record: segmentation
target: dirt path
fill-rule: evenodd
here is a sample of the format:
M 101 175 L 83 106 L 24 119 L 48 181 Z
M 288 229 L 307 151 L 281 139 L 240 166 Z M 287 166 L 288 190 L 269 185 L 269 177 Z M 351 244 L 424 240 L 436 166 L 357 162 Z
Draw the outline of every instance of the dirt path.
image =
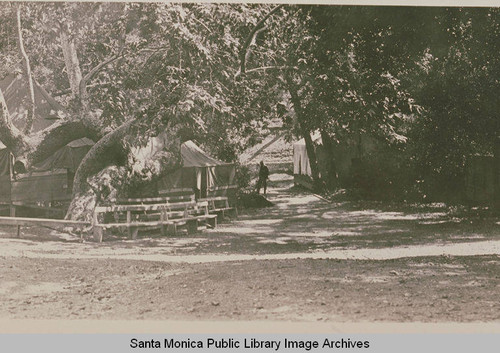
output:
M 386 260 L 402 258 L 438 256 L 471 256 L 500 254 L 500 241 L 490 241 L 471 243 L 414 246 L 376 249 L 338 250 L 292 253 L 256 255 L 238 254 L 212 254 L 190 255 L 169 255 L 161 253 L 162 249 L 122 248 L 115 249 L 109 248 L 97 248 L 92 245 L 71 245 L 52 243 L 47 243 L 32 249 L 32 243 L 28 241 L 17 240 L 13 241 L 0 240 L 0 245 L 3 250 L 3 257 L 16 257 L 54 259 L 109 259 L 166 262 L 173 263 L 206 263 L 232 261 L 267 260 L 307 259 Z
M 336 203 L 326 202 L 307 192 L 293 190 L 289 181 L 282 175 L 273 175 L 275 186 L 270 188 L 269 199 L 275 204 L 271 208 L 249 210 L 232 222 L 220 225 L 217 229 L 204 231 L 195 236 L 161 237 L 145 233 L 140 240 L 111 239 L 102 244 L 90 243 L 81 243 L 76 239 L 54 232 L 46 232 L 41 237 L 38 229 L 25 229 L 22 239 L 0 238 L 0 244 L 3 256 L 58 259 L 97 258 L 197 263 L 228 261 L 302 259 L 349 259 L 384 260 L 400 258 L 428 256 L 468 256 L 500 254 L 500 227 L 494 220 L 464 221 L 445 212 L 442 207 L 416 208 L 396 211 L 375 203 L 369 204 L 372 208 L 350 202 Z
M 324 324 L 351 322 L 422 322 L 427 323 L 458 322 L 485 327 L 481 323 L 499 323 L 500 254 L 498 219 L 476 219 L 464 221 L 446 212 L 440 207 L 402 209 L 380 204 L 358 204 L 350 202 L 328 203 L 307 193 L 291 189 L 289 183 L 282 187 L 274 185 L 268 197 L 276 204 L 268 209 L 249 210 L 234 221 L 192 236 L 161 237 L 154 234 L 144 234 L 136 241 L 110 237 L 102 244 L 80 242 L 78 238 L 39 228 L 23 229 L 22 239 L 13 238 L 14 229 L 2 228 L 0 237 L 0 322 L 5 319 L 136 320 L 167 320 L 220 322 L 225 321 L 295 321 Z

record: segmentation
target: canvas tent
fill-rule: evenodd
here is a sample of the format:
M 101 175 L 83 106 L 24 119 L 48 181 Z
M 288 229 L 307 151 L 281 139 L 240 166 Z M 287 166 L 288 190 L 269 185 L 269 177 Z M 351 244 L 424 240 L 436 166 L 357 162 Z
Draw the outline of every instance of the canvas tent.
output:
M 19 204 L 28 204 L 42 202 L 65 202 L 70 200 L 74 174 L 84 156 L 95 143 L 87 138 L 82 138 L 69 143 L 57 151 L 45 160 L 37 164 L 33 165 L 30 172 L 25 174 L 19 174 L 12 182 L 12 191 L 11 196 L 12 202 Z
M 301 139 L 293 144 L 293 175 L 300 175 L 311 176 L 311 169 L 309 159 L 307 153 L 305 140 Z M 315 133 L 311 138 L 316 145 L 322 143 L 320 133 Z
M 22 130 L 24 128 L 28 111 L 28 107 L 30 104 L 30 96 L 26 81 L 21 74 L 10 74 L 0 81 L 0 89 L 3 93 L 8 110 L 13 123 L 17 128 Z M 35 81 L 34 84 L 35 106 L 35 117 L 33 123 L 32 131 L 36 132 L 44 129 L 52 124 L 64 114 L 64 108 L 52 97 Z
M 306 148 L 305 140 L 301 139 L 293 144 L 293 167 L 294 165 L 293 171 L 294 175 L 306 175 L 311 176 L 311 170 Z
M 5 145 L 0 141 L 0 176 L 6 176 L 4 175 L 10 176 L 10 172 L 12 163 L 12 157 L 9 151 Z
M 10 183 L 12 163 L 12 156 L 11 154 L 4 144 L 0 140 L 0 203 L 9 203 L 10 201 L 11 183 Z
M 183 166 L 161 179 L 159 183 L 159 190 L 189 189 L 194 191 L 197 197 L 201 197 L 225 195 L 231 190 L 235 189 L 234 181 L 235 177 L 235 165 L 231 163 L 226 163 L 215 159 L 206 153 L 192 141 L 186 141 L 181 146 L 181 155 Z
M 336 139 L 332 142 L 331 151 L 326 151 L 319 132 L 315 132 L 311 137 L 315 146 L 319 175 L 328 178 L 334 177 L 339 186 L 348 187 L 352 185 L 353 181 L 361 175 L 367 175 L 369 171 L 366 166 L 366 161 L 378 161 L 386 158 L 393 158 L 390 150 L 386 148 L 373 137 L 367 134 L 353 134 L 350 136 L 345 136 L 339 141 Z M 306 148 L 305 140 L 302 139 L 293 144 L 294 179 L 295 183 L 308 187 L 312 187 L 311 178 L 312 174 Z M 327 158 L 332 158 L 334 170 L 327 170 L 330 164 Z
M 57 169 L 65 169 L 74 174 L 80 163 L 86 154 L 95 143 L 91 140 L 87 138 L 80 138 L 82 139 L 75 140 L 69 143 L 57 151 L 52 155 L 43 161 L 32 166 L 33 170 L 38 171 L 47 171 Z

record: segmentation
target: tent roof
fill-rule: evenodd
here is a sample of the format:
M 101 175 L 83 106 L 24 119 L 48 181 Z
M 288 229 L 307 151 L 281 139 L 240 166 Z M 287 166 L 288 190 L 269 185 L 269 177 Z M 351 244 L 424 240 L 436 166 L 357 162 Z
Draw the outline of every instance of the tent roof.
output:
M 52 170 L 58 168 L 68 169 L 75 172 L 81 161 L 84 157 L 89 149 L 94 145 L 93 141 L 87 138 L 82 138 L 77 140 L 72 141 L 58 150 L 52 155 L 43 161 L 32 166 L 33 170 L 43 171 Z
M 184 142 L 181 146 L 181 155 L 184 167 L 201 167 L 208 166 L 224 165 L 229 164 L 218 160 L 213 158 L 207 154 L 191 140 Z
M 14 125 L 19 129 L 23 129 L 25 125 L 30 100 L 26 80 L 19 74 L 10 74 L 0 81 L 0 89 L 3 93 L 8 110 Z M 53 124 L 55 120 L 59 119 L 60 115 L 64 113 L 64 108 L 53 98 L 34 80 L 35 106 L 35 118 L 33 124 L 33 131 L 36 132 L 44 129 Z
M 82 138 L 72 141 L 62 148 L 75 148 L 87 146 L 92 146 L 96 143 L 95 142 L 88 138 L 84 137 L 85 138 Z
M 0 141 L 0 176 L 9 175 L 10 173 L 10 154 L 8 150 L 4 144 Z M 1 184 L 0 187 L 1 189 Z

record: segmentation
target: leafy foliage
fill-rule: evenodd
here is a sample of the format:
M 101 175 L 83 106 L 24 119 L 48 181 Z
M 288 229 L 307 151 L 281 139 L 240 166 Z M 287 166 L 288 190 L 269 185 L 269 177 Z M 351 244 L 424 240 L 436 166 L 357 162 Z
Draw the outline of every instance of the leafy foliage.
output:
M 167 131 L 175 142 L 192 139 L 205 144 L 205 149 L 224 161 L 235 161 L 239 152 L 250 144 L 258 142 L 267 131 L 269 123 L 280 118 L 288 135 L 303 136 L 318 129 L 336 145 L 366 135 L 376 138 L 385 154 L 395 157 L 393 162 L 379 160 L 383 170 L 367 162 L 366 167 L 375 176 L 364 183 L 386 186 L 398 184 L 396 190 L 422 185 L 421 195 L 452 195 L 463 188 L 466 156 L 475 153 L 491 153 L 500 126 L 497 118 L 500 65 L 498 54 L 500 48 L 499 10 L 490 8 L 437 8 L 286 5 L 278 7 L 259 4 L 85 3 L 28 3 L 23 5 L 23 32 L 35 79 L 71 111 L 68 119 L 89 120 L 103 136 L 133 119 L 135 123 L 124 140 L 128 148 L 145 145 L 150 137 Z M 15 4 L 1 3 L 0 8 L 0 76 L 12 71 L 21 64 L 16 44 Z M 73 54 L 75 72 L 81 72 L 79 92 L 75 95 L 75 84 L 69 77 L 68 52 Z M 241 51 L 246 44 L 245 71 L 241 72 Z M 377 156 L 365 156 L 376 165 Z

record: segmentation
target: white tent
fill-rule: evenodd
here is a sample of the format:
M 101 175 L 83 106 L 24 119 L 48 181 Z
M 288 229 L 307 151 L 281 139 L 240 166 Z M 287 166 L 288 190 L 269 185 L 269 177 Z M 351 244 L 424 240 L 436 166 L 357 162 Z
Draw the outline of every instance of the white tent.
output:
M 200 197 L 206 197 L 220 191 L 220 193 L 225 195 L 228 189 L 234 189 L 235 169 L 234 163 L 227 163 L 217 160 L 210 156 L 192 141 L 186 141 L 181 146 L 182 167 L 162 178 L 159 183 L 159 188 L 163 190 L 190 189 L 200 193 Z
M 293 144 L 293 175 L 306 175 L 311 176 L 311 169 L 307 153 L 305 140 L 301 139 Z M 318 132 L 311 136 L 312 139 L 315 145 L 316 144 L 322 143 L 320 133 Z

